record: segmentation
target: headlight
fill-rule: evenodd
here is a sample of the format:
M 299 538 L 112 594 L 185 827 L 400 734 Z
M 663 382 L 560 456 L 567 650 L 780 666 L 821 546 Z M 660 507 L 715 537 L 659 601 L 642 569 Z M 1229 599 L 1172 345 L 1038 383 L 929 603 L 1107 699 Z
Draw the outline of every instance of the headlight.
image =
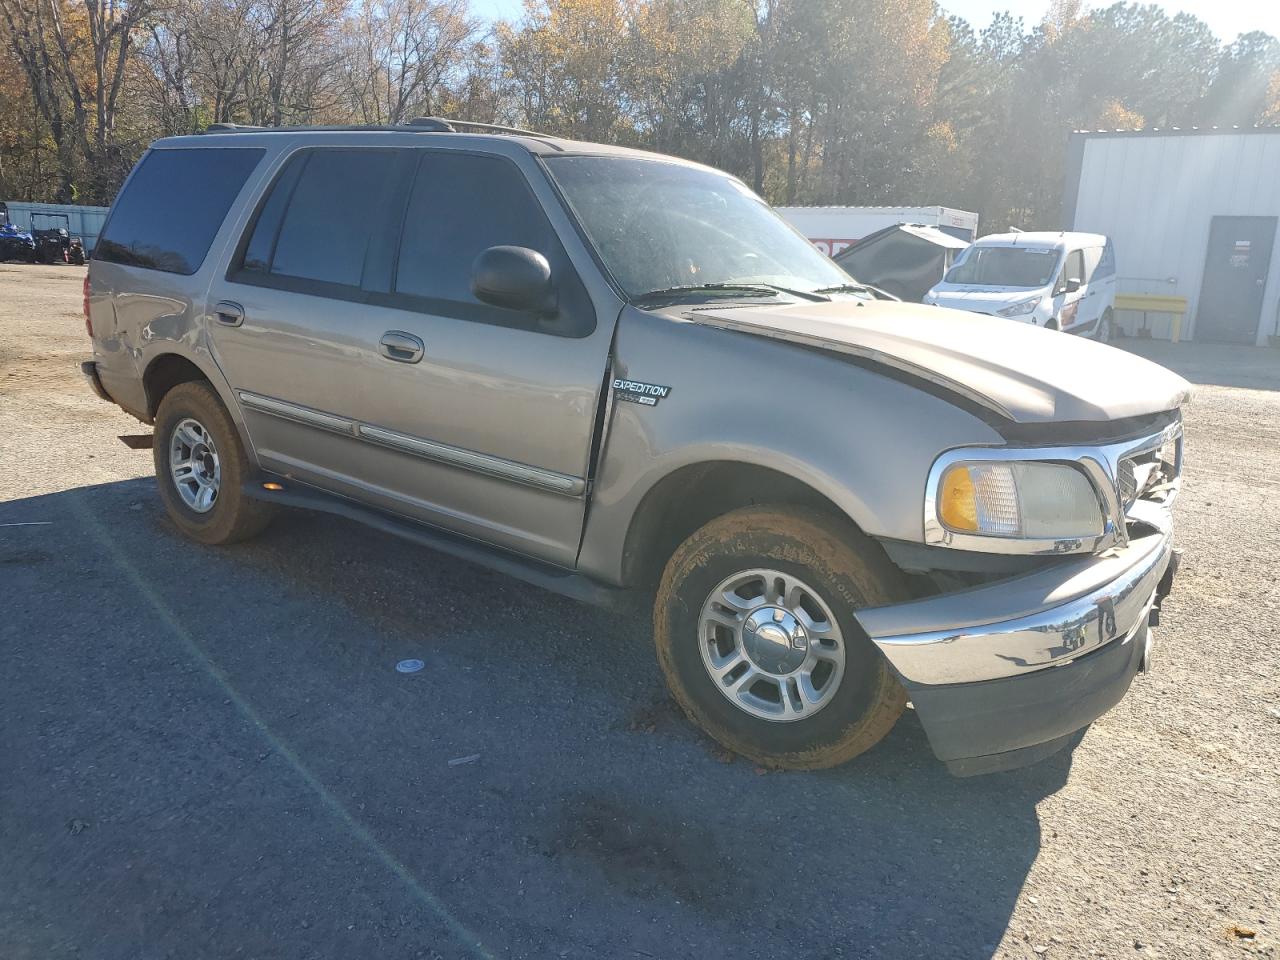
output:
M 1012 317 L 1021 316 L 1032 313 L 1040 304 L 1042 297 L 1038 296 L 1022 300 L 1002 309 L 996 311 L 996 315 L 1003 317 Z
M 1104 531 L 1104 521 L 1100 502 L 1092 484 L 1080 470 L 1066 464 L 1028 461 L 977 461 L 955 463 L 941 475 L 936 494 L 937 518 L 944 527 L 956 533 L 995 537 L 1058 540 L 1101 536 Z

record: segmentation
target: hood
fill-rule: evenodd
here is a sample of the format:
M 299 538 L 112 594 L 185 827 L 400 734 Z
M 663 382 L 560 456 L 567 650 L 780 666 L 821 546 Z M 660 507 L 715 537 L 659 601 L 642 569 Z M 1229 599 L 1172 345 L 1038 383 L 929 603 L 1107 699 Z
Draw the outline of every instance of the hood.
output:
M 981 312 L 990 312 L 1039 295 L 1043 295 L 1043 288 L 1010 287 L 1004 286 L 984 286 L 970 287 L 936 287 L 930 291 L 931 300 L 942 306 L 953 306 L 960 309 Z
M 932 306 L 884 301 L 838 300 L 765 307 L 745 306 L 701 310 L 688 316 L 696 322 L 859 357 L 924 378 L 1018 423 L 1089 421 L 1103 422 L 1176 409 L 1190 397 L 1190 383 L 1165 368 L 1121 350 L 1067 334 L 1009 320 Z

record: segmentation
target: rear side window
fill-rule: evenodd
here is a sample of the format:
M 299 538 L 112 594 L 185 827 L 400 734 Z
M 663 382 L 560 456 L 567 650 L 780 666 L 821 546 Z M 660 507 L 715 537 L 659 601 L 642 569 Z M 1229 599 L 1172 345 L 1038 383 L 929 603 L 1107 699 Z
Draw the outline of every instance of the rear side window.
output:
M 396 155 L 393 151 L 314 149 L 295 156 L 276 180 L 260 210 L 245 250 L 237 280 L 256 274 L 263 280 L 310 281 L 338 287 L 360 288 L 373 231 L 380 225 L 383 196 L 395 173 Z
M 1108 239 L 1103 249 L 1100 261 L 1095 274 L 1094 279 L 1103 279 L 1113 277 L 1116 272 L 1116 263 L 1113 243 Z
M 270 270 L 272 257 L 281 222 L 287 205 L 305 162 L 305 154 L 299 154 L 291 158 L 284 171 L 272 187 L 271 192 L 261 209 L 251 237 L 244 254 L 242 265 L 244 270 L 265 274 Z
M 1101 257 L 1102 251 L 1102 247 L 1090 247 L 1083 250 L 1084 264 L 1084 274 L 1083 279 L 1087 284 L 1093 277 Z
M 154 149 L 145 156 L 114 205 L 94 252 L 94 259 L 186 275 L 194 274 L 200 267 L 234 199 L 265 152 L 260 149 L 220 148 Z

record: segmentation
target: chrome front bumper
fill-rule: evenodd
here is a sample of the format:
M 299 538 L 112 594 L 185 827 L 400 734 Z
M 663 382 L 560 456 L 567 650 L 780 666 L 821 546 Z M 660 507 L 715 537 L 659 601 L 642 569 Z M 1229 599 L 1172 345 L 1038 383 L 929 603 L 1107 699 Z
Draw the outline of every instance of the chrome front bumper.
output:
M 1093 721 L 1122 698 L 1134 674 L 1146 665 L 1151 611 L 1170 584 L 1165 580 L 1173 555 L 1166 511 L 1163 525 L 1104 555 L 1067 561 L 1011 580 L 930 599 L 856 612 L 858 621 L 901 678 L 936 753 L 958 773 L 980 773 L 1023 765 L 1063 745 L 1070 734 Z

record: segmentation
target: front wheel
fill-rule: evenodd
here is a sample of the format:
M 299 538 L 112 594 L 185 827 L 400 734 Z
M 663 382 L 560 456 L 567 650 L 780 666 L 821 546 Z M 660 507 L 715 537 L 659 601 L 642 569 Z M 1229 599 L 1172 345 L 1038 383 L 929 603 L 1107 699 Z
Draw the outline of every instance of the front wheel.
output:
M 159 492 L 170 518 L 187 537 L 208 544 L 225 544 L 248 539 L 261 531 L 272 518 L 272 506 L 246 496 L 242 486 L 252 471 L 235 425 L 210 384 L 198 381 L 178 384 L 163 397 L 156 417 L 153 450 Z
M 1104 313 L 1098 323 L 1096 338 L 1100 343 L 1110 343 L 1114 337 L 1114 330 L 1113 313 L 1109 307 Z
M 852 611 L 905 597 L 899 575 L 875 545 L 847 524 L 810 510 L 785 507 L 752 507 L 734 511 L 708 523 L 678 548 L 665 569 L 654 606 L 655 638 L 659 662 L 672 694 L 691 720 L 724 746 L 765 766 L 811 770 L 838 765 L 869 749 L 888 733 L 905 706 L 905 692 L 882 656 L 856 624 Z

